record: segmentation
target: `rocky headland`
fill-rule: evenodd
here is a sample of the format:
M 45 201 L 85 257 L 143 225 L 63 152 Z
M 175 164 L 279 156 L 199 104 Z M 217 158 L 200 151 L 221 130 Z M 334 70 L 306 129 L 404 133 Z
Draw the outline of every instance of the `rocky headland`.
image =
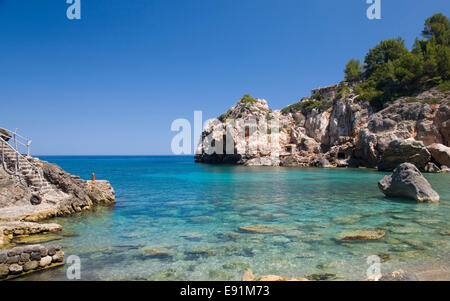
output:
M 210 122 L 205 128 L 195 156 L 195 162 L 219 164 L 239 164 L 251 166 L 302 166 L 325 167 L 360 167 L 377 168 L 383 171 L 392 171 L 401 163 L 408 162 L 417 166 L 421 171 L 436 172 L 447 172 L 450 165 L 450 92 L 434 88 L 410 97 L 402 97 L 386 104 L 383 109 L 376 111 L 371 107 L 370 103 L 360 99 L 358 94 L 346 82 L 334 86 L 313 90 L 311 97 L 305 98 L 300 102 L 280 110 L 271 110 L 265 100 L 246 96 L 227 112 L 218 118 L 219 122 Z M 261 123 L 270 124 L 273 120 L 277 121 L 279 131 L 262 130 L 258 127 Z M 218 151 L 214 146 L 227 144 L 232 140 L 232 152 Z M 263 147 L 269 143 L 267 136 L 273 136 L 275 131 L 277 143 L 268 149 Z M 255 130 L 250 129 L 256 123 Z
M 20 262 L 13 262 L 8 258 L 17 256 L 11 254 L 24 251 L 20 248 L 11 249 L 17 244 L 26 245 L 34 241 L 43 242 L 52 240 L 52 234 L 63 231 L 59 224 L 41 222 L 57 216 L 65 216 L 93 209 L 96 205 L 111 205 L 115 203 L 115 194 L 114 190 L 108 181 L 102 180 L 87 181 L 66 172 L 57 165 L 29 156 L 19 156 L 7 142 L 10 138 L 5 130 L 0 133 L 2 140 L 0 147 L 2 163 L 0 167 L 0 249 L 6 250 L 0 254 L 3 259 L 5 253 L 8 260 L 1 263 L 0 279 L 18 275 L 32 271 L 57 265 L 51 264 L 62 262 L 61 258 L 47 258 L 43 263 L 41 258 L 34 260 L 20 260 Z M 60 251 L 60 247 L 56 246 L 57 251 Z M 25 253 L 21 258 L 27 257 Z

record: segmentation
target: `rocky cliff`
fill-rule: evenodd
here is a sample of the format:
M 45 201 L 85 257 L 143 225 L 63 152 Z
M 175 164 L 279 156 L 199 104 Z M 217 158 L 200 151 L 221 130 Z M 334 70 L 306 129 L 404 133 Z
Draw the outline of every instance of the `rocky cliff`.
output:
M 381 170 L 392 170 L 399 164 L 405 162 L 413 163 L 421 170 L 446 171 L 450 162 L 442 159 L 450 154 L 450 92 L 434 89 L 409 97 L 403 97 L 389 103 L 380 111 L 375 112 L 367 101 L 361 100 L 352 88 L 344 83 L 312 91 L 312 96 L 282 110 L 271 110 L 265 100 L 252 98 L 247 95 L 226 113 L 208 124 L 204 129 L 195 157 L 195 162 L 255 165 L 338 167 L 376 167 Z M 440 159 L 430 149 L 439 149 Z

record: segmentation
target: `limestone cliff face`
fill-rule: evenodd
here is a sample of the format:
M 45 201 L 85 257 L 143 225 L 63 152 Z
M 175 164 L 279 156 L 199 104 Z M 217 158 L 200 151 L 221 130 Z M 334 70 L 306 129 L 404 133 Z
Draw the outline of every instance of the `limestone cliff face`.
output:
M 374 112 L 369 103 L 358 98 L 351 88 L 342 89 L 342 84 L 330 87 L 313 90 L 312 97 L 304 100 L 315 105 L 305 110 L 305 106 L 293 107 L 287 111 L 271 110 L 265 100 L 241 101 L 218 120 L 209 123 L 204 130 L 195 158 L 196 162 L 211 163 L 225 163 L 251 165 L 341 167 L 379 167 L 384 170 L 391 170 L 402 161 L 416 163 L 421 170 L 429 162 L 437 163 L 426 149 L 430 145 L 436 143 L 448 148 L 450 140 L 450 97 L 448 92 L 441 92 L 433 89 L 412 97 L 403 97 L 389 104 L 382 111 Z M 277 130 L 268 130 L 270 121 L 277 125 Z M 218 146 L 227 145 L 229 151 L 218 151 Z M 250 130 L 249 121 L 256 122 L 255 130 Z M 405 159 L 398 153 L 408 153 L 409 157 Z

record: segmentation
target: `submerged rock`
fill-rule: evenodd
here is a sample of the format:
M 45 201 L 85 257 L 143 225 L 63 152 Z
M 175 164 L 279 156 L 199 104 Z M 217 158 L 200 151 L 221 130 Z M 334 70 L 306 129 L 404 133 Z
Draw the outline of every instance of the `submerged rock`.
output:
M 53 241 L 62 239 L 62 236 L 60 235 L 50 233 L 48 234 L 43 234 L 27 236 L 21 236 L 15 237 L 12 241 L 13 243 L 20 244 L 36 244 Z
M 305 277 L 309 280 L 318 281 L 320 281 L 335 280 L 339 278 L 336 274 L 328 273 L 325 273 L 321 274 L 312 274 Z
M 279 232 L 282 228 L 282 226 L 271 225 L 258 224 L 254 225 L 251 225 L 238 227 L 241 232 L 256 234 L 273 234 Z
M 168 259 L 168 258 L 172 257 L 172 255 L 168 250 L 162 249 L 158 249 L 150 247 L 144 247 L 139 250 L 140 253 L 143 257 L 148 258 Z
M 227 263 L 222 266 L 224 269 L 237 270 L 241 270 L 248 269 L 250 265 L 250 264 L 243 262 L 230 262 L 232 263 Z
M 355 230 L 357 231 L 352 231 L 340 233 L 336 238 L 339 240 L 346 241 L 357 241 L 374 240 L 378 240 L 383 238 L 386 234 L 386 232 L 382 230 Z
M 191 259 L 193 260 L 198 259 L 202 257 L 207 257 L 215 255 L 215 253 L 213 250 L 207 249 L 192 249 L 194 250 L 189 250 L 184 252 L 187 257 L 187 259 Z
M 385 176 L 382 180 L 379 181 L 378 185 L 381 191 L 388 197 L 403 197 L 416 200 L 420 202 L 439 202 L 439 196 L 437 192 L 433 190 L 429 182 L 425 179 L 417 168 L 417 167 L 410 163 L 403 163 L 395 169 L 392 175 Z
M 343 217 L 336 217 L 331 220 L 337 224 L 353 224 L 357 222 L 358 216 L 345 216 Z
M 194 241 L 199 241 L 203 239 L 208 234 L 197 232 L 190 232 L 186 233 L 183 233 L 179 235 L 181 237 L 187 240 Z
M 243 237 L 244 235 L 244 234 L 236 232 L 222 232 L 224 233 L 219 233 L 216 235 L 219 239 L 226 240 L 236 240 Z
M 398 234 L 408 234 L 419 233 L 422 231 L 418 228 L 410 227 L 397 227 L 399 228 L 395 228 L 391 229 L 392 232 Z
M 440 235 L 445 236 L 450 236 L 450 230 L 444 230 L 440 232 Z

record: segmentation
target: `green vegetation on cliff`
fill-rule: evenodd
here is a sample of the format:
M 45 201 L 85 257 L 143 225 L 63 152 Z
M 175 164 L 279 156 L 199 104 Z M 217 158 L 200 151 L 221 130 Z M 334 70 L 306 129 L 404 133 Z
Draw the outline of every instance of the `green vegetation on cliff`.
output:
M 417 39 L 411 51 L 404 46 L 404 41 L 400 38 L 382 41 L 368 52 L 362 67 L 358 61 L 353 59 L 348 62 L 344 71 L 346 80 L 354 85 L 355 93 L 359 95 L 358 100 L 369 101 L 376 110 L 382 108 L 383 104 L 401 96 L 409 95 L 436 86 L 441 90 L 445 91 L 449 90 L 450 70 L 450 20 L 441 13 L 434 15 L 426 20 L 422 35 L 424 39 Z
M 281 110 L 282 112 L 283 113 L 300 112 L 304 115 L 306 115 L 310 112 L 315 108 L 319 109 L 319 111 L 323 111 L 327 109 L 329 106 L 328 104 L 321 100 L 309 99 L 302 99 L 300 102 L 290 105 Z

